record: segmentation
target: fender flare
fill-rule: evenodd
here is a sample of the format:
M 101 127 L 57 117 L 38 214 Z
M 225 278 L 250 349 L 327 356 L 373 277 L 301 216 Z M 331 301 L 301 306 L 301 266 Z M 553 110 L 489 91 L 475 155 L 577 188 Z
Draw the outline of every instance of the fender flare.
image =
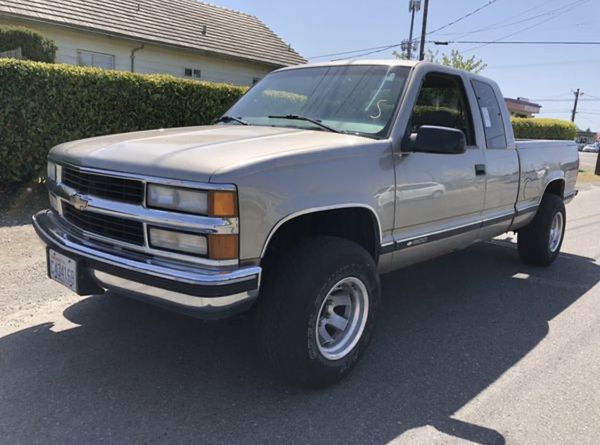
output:
M 291 213 L 278 221 L 269 233 L 265 241 L 262 249 L 260 258 L 263 259 L 265 256 L 271 241 L 277 232 L 282 226 L 296 218 L 310 214 L 319 213 L 332 210 L 359 208 L 368 210 L 377 225 L 378 244 L 380 245 L 383 238 L 383 233 L 380 219 L 374 208 L 366 204 L 352 203 L 345 203 L 347 204 L 342 204 L 310 208 L 305 209 Z

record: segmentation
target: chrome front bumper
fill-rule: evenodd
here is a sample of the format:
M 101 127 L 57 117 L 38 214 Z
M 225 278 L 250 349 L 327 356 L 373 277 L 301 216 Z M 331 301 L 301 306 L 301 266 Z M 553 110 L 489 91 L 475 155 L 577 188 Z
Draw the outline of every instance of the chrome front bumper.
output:
M 260 285 L 261 267 L 255 266 L 210 268 L 147 255 L 143 253 L 130 251 L 86 238 L 76 233 L 50 210 L 44 210 L 33 216 L 33 224 L 37 233 L 47 246 L 78 261 L 84 272 L 85 279 L 89 279 L 96 286 L 84 286 L 83 289 L 95 289 L 108 290 L 202 318 L 222 318 L 242 311 L 249 308 L 257 297 Z

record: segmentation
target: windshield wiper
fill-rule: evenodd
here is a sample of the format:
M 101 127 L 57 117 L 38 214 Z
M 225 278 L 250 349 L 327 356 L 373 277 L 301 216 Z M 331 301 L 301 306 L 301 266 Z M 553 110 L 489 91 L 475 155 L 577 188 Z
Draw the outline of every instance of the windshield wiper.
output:
M 250 124 L 241 118 L 236 117 L 228 115 L 224 115 L 217 120 L 216 123 L 223 122 L 225 123 L 230 122 L 235 122 L 246 126 Z
M 294 114 L 290 114 L 286 115 L 271 115 L 267 118 L 276 119 L 280 119 L 297 120 L 306 121 L 314 124 L 322 128 L 331 132 L 337 133 L 341 133 L 341 131 L 335 129 L 323 123 L 319 120 L 308 117 L 303 116 Z

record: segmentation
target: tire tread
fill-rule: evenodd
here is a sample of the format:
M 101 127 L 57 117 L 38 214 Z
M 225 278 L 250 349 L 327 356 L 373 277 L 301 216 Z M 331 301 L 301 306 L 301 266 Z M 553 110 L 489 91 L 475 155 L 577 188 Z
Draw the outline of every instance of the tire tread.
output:
M 552 194 L 545 194 L 534 218 L 529 225 L 519 230 L 518 235 L 518 251 L 521 259 L 525 264 L 537 266 L 548 266 L 553 263 L 559 254 L 564 236 L 564 232 L 566 225 L 566 214 L 563 200 L 559 196 Z M 548 246 L 548 240 L 550 228 L 554 216 L 558 211 L 562 212 L 564 217 L 563 234 L 560 244 L 555 252 L 551 252 Z

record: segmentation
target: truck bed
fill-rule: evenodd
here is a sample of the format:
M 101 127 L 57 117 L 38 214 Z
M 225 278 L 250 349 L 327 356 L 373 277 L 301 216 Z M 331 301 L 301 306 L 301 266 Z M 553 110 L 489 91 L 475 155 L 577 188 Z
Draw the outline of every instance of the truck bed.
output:
M 574 194 L 579 164 L 579 155 L 574 141 L 556 140 L 515 140 L 521 168 L 521 184 L 516 206 L 518 211 L 538 204 L 548 183 L 557 179 L 565 179 L 564 197 Z

